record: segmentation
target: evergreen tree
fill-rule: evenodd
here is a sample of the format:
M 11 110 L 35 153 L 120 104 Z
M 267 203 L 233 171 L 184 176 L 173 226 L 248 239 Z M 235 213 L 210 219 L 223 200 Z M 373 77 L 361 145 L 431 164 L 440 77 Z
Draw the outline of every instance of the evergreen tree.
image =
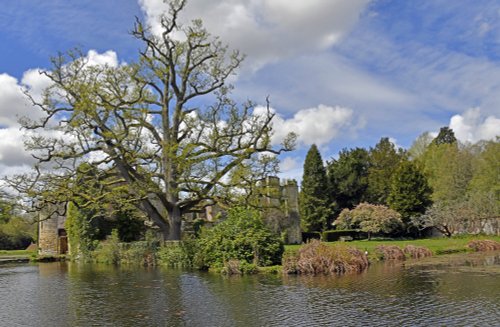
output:
M 321 231 L 326 229 L 328 225 L 328 221 L 331 215 L 328 193 L 328 186 L 326 172 L 321 156 L 315 144 L 313 144 L 307 153 L 304 164 L 303 177 L 301 187 L 300 200 L 301 222 L 303 230 L 308 231 Z
M 345 208 L 351 209 L 365 200 L 368 183 L 367 178 L 370 164 L 368 151 L 362 148 L 357 148 L 348 150 L 344 148 L 339 154 L 339 158 L 328 163 L 327 171 L 328 175 L 329 186 L 332 198 L 336 204 L 336 214 L 340 213 L 341 210 Z
M 431 204 L 431 189 L 428 184 L 426 177 L 422 174 L 414 163 L 404 159 L 394 174 L 391 181 L 391 190 L 388 199 L 388 203 L 391 209 L 398 211 L 401 214 L 403 222 L 408 227 L 411 218 L 425 213 L 426 208 Z
M 453 130 L 446 126 L 445 126 L 441 128 L 439 133 L 437 137 L 433 140 L 431 144 L 439 145 L 444 144 L 453 144 L 457 142 L 457 140 L 453 131 Z
M 388 138 L 381 138 L 374 148 L 371 148 L 369 153 L 370 157 L 370 166 L 368 170 L 368 177 L 367 200 L 369 203 L 386 205 L 388 196 L 390 191 L 390 185 L 392 176 L 398 167 L 404 152 L 396 150 L 394 144 L 390 142 Z

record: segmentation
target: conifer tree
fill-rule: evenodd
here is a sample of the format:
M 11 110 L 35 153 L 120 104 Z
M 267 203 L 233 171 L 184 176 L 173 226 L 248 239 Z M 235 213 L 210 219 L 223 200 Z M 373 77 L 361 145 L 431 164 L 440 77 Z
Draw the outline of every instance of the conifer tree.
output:
M 410 221 L 412 217 L 425 213 L 426 208 L 431 204 L 431 189 L 428 184 L 426 178 L 412 161 L 404 160 L 400 165 L 394 174 L 391 183 L 391 191 L 388 198 L 388 203 L 391 209 L 398 211 L 401 214 L 403 222 L 408 227 Z
M 308 231 L 324 231 L 327 227 L 331 213 L 328 195 L 328 186 L 325 167 L 323 165 L 323 161 L 316 145 L 313 144 L 307 153 L 304 164 L 303 177 L 301 187 L 300 200 L 301 222 L 303 230 Z
M 453 144 L 457 142 L 457 140 L 453 131 L 453 130 L 446 126 L 445 126 L 440 129 L 438 136 L 433 140 L 431 144 L 439 145 L 444 144 Z
M 369 203 L 387 205 L 387 198 L 390 192 L 390 185 L 392 176 L 398 167 L 403 156 L 403 152 L 395 148 L 394 144 L 390 142 L 389 138 L 385 137 L 379 141 L 374 148 L 371 148 L 369 153 L 370 159 L 370 166 L 368 169 L 368 185 L 366 199 Z

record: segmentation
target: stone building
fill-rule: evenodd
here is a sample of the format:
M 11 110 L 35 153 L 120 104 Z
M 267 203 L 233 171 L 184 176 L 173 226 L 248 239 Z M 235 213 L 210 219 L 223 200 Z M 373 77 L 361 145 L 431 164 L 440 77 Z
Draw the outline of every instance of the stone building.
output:
M 302 240 L 300 225 L 299 207 L 298 200 L 298 187 L 297 182 L 293 180 L 289 180 L 281 182 L 279 178 L 274 176 L 270 176 L 257 183 L 257 187 L 255 191 L 258 204 L 262 211 L 262 215 L 265 223 L 273 232 L 283 237 L 286 244 L 300 244 Z M 212 205 L 207 207 L 201 212 L 185 214 L 183 222 L 183 231 L 191 234 L 193 222 L 198 219 L 202 219 L 207 223 L 217 223 L 217 217 L 225 217 L 225 211 L 219 205 Z
M 292 180 L 281 183 L 279 177 L 268 177 L 258 183 L 258 196 L 262 210 L 263 219 L 267 226 L 275 233 L 282 236 L 286 244 L 300 244 L 302 241 L 298 201 L 298 189 L 297 182 Z M 67 233 L 65 228 L 66 212 L 61 204 L 58 208 L 52 207 L 39 212 L 38 235 L 38 251 L 40 255 L 57 255 L 69 253 L 69 245 Z M 216 205 L 206 207 L 203 213 L 189 214 L 184 217 L 183 227 L 184 231 L 189 230 L 189 227 L 196 218 L 200 218 L 212 223 L 217 216 L 224 216 L 224 210 Z
M 299 244 L 302 242 L 298 198 L 298 186 L 296 181 L 292 180 L 287 180 L 281 183 L 279 177 L 269 176 L 259 183 L 260 189 L 259 193 L 261 204 L 263 208 L 263 217 L 266 224 L 273 232 L 283 236 L 285 243 L 290 244 Z
M 68 251 L 68 240 L 65 225 L 66 218 L 65 211 L 62 205 L 58 208 L 50 207 L 39 212 L 38 235 L 38 255 L 55 255 L 66 254 Z

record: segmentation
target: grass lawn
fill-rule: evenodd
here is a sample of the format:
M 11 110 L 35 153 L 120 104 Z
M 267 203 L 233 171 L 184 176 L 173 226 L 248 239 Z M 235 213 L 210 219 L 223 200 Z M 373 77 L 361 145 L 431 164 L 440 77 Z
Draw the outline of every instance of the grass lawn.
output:
M 36 254 L 38 252 L 35 250 L 0 250 L 0 258 L 5 257 L 29 257 Z
M 367 240 L 352 241 L 343 243 L 350 246 L 353 246 L 363 251 L 368 251 L 369 254 L 373 253 L 375 249 L 378 245 L 395 245 L 403 248 L 407 245 L 423 246 L 431 250 L 435 255 L 462 252 L 467 252 L 466 244 L 472 240 L 488 239 L 500 242 L 500 236 L 469 235 L 470 236 L 461 236 L 449 238 L 444 237 L 424 239 L 408 240 L 386 240 L 388 239 L 380 240 L 374 239 L 369 241 Z M 293 251 L 299 249 L 302 245 L 287 245 L 284 249 Z M 342 242 L 327 242 L 327 244 L 337 244 Z

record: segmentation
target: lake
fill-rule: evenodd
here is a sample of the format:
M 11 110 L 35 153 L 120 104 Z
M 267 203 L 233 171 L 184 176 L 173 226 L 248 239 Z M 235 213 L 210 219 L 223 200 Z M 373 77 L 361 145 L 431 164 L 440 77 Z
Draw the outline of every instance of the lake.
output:
M 485 254 L 475 254 L 446 256 L 416 261 L 408 261 L 403 264 L 374 264 L 363 274 L 331 277 L 319 277 L 264 275 L 226 277 L 215 274 L 160 268 L 117 267 L 102 265 L 86 265 L 74 263 L 53 263 L 0 265 L 0 326 L 492 326 L 500 324 L 500 252 Z

